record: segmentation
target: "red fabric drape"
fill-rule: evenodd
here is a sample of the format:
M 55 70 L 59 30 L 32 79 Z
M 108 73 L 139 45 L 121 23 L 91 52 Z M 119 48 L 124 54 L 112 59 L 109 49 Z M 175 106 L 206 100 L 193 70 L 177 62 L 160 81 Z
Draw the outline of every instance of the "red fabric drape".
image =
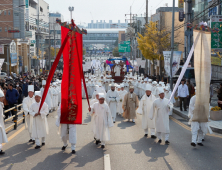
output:
M 82 91 L 81 87 L 82 69 L 82 34 L 80 34 L 76 32 L 72 32 L 68 29 L 64 27 L 61 27 L 62 37 L 62 42 L 66 41 L 65 40 L 65 36 L 68 32 L 69 39 L 68 37 L 68 42 L 67 42 L 63 51 L 63 59 L 64 65 L 62 81 L 61 94 L 61 118 L 60 123 L 65 124 L 82 124 Z M 81 44 L 78 47 L 77 44 Z

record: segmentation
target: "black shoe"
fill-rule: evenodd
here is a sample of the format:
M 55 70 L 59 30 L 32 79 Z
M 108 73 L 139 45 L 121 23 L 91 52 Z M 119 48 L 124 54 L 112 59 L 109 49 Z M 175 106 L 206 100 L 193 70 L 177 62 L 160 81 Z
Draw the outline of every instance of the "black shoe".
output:
M 112 122 L 115 123 L 115 122 L 116 121 Z
M 95 140 L 96 140 L 95 136 L 94 139 Z
M 105 148 L 105 145 L 101 145 L 101 148 Z
M 188 110 L 183 110 L 186 111 Z
M 196 145 L 193 141 L 191 144 L 191 146 L 196 147 Z
M 45 143 L 42 143 L 42 146 L 45 146 Z
M 205 139 L 202 139 L 202 141 L 205 141 Z
M 35 140 L 32 140 L 33 144 L 35 144 Z
M 77 152 L 74 150 L 72 150 L 72 154 L 75 154 Z
M 65 150 L 68 145 L 68 143 L 65 147 L 64 145 L 61 150 Z
M 181 108 L 180 111 L 183 111 Z
M 33 142 L 32 138 L 31 140 L 30 138 L 29 142 Z
M 96 142 L 96 146 L 97 145 L 102 142 L 99 140 L 97 140 Z
M 147 137 L 148 135 L 149 134 L 145 134 L 144 137 Z
M 198 143 L 199 146 L 205 146 L 201 143 Z
M 153 139 L 154 139 L 158 138 L 154 135 L 151 135 L 152 140 Z
M 36 145 L 35 149 L 40 149 L 40 146 Z
M 171 143 L 167 140 L 166 142 L 165 140 L 165 144 L 168 145 Z
M 159 139 L 158 143 L 161 143 L 162 141 L 163 140 Z
M 6 153 L 1 150 L 0 153 L 0 155 L 2 155 Z

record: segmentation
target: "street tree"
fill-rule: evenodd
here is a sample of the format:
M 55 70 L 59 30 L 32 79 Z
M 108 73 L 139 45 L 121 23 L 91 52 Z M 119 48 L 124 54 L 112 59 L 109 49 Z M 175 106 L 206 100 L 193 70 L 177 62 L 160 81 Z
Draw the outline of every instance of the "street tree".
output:
M 113 50 L 113 56 L 116 57 L 120 57 L 118 47 L 115 47 Z

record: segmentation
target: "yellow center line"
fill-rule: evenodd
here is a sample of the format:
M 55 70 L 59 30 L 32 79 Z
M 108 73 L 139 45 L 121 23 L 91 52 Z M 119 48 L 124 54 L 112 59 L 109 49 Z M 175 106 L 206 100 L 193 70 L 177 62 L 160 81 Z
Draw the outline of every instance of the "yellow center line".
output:
M 11 140 L 24 130 L 25 130 L 25 126 L 23 124 L 23 127 L 17 131 L 12 135 L 9 137 L 8 138 L 8 142 Z M 5 143 L 1 145 L 3 145 L 3 146 L 7 143 Z
M 170 116 L 170 119 L 184 128 L 190 131 L 191 131 L 191 128 L 188 126 L 187 126 L 176 119 Z M 222 138 L 222 136 L 213 134 L 207 134 L 207 136 L 217 137 L 218 138 Z

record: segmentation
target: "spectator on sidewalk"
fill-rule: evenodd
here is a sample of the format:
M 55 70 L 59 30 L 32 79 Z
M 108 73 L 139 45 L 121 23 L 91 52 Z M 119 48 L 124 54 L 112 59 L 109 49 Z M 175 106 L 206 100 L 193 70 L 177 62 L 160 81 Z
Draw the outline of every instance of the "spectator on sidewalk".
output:
M 18 92 L 19 93 L 18 104 L 21 104 L 23 101 L 23 95 L 22 90 L 20 86 L 17 86 L 16 89 Z M 21 110 L 21 106 L 17 108 L 19 109 L 17 110 Z
M 188 86 L 185 84 L 184 85 L 185 81 L 183 78 L 181 81 L 181 83 L 178 88 L 178 96 L 180 100 L 180 110 L 183 111 L 182 108 L 182 103 L 183 101 L 184 111 L 187 111 L 186 106 L 187 108 L 187 99 L 189 96 Z
M 8 86 L 9 89 L 7 90 L 6 94 L 6 98 L 9 104 L 10 109 L 11 108 L 15 106 L 15 104 L 17 104 L 19 98 L 19 94 L 17 90 L 13 88 L 13 84 L 11 82 Z M 15 113 L 13 109 L 12 111 L 12 115 L 15 115 Z
M 187 84 L 188 89 L 189 93 L 189 97 L 187 99 L 187 106 L 189 106 L 190 100 L 193 95 L 194 95 L 195 91 L 194 92 L 194 87 L 191 85 L 190 80 L 187 80 L 186 84 Z
M 28 96 L 28 80 L 27 78 L 23 85 L 22 89 L 23 93 L 23 96 L 26 97 Z

